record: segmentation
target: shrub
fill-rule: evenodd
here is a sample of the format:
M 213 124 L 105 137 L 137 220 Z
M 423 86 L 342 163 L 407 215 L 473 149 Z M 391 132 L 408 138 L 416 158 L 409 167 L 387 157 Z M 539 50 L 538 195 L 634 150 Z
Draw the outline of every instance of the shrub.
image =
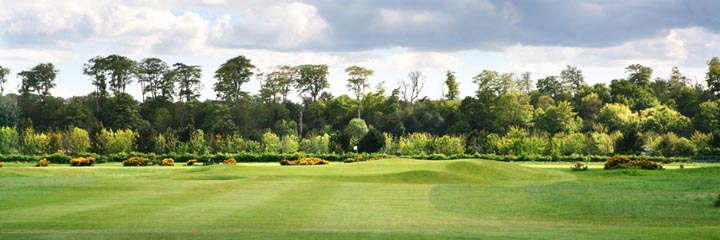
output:
M 191 159 L 193 160 L 189 160 L 186 162 L 186 166 L 192 166 L 197 163 L 197 160 L 195 159 Z
M 632 166 L 632 160 L 631 160 L 625 156 L 613 156 L 615 157 L 608 158 L 606 162 L 605 161 L 604 169 L 609 170 L 607 169 L 612 169 L 627 168 Z
M 577 162 L 570 167 L 572 171 L 586 171 L 588 168 L 589 167 L 580 162 Z
M 403 155 L 411 155 L 426 154 L 432 152 L 433 139 L 431 135 L 427 133 L 413 133 L 406 136 L 400 137 L 399 142 L 399 147 L 398 152 Z
M 8 154 L 17 152 L 19 145 L 19 135 L 15 127 L 0 127 L 0 154 Z
M 280 152 L 283 153 L 295 153 L 297 152 L 299 148 L 299 144 L 298 137 L 295 135 L 284 135 L 286 136 L 282 137 L 280 148 Z
M 68 130 L 63 137 L 65 147 L 69 153 L 75 154 L 85 152 L 89 149 L 91 144 L 89 136 L 86 130 L 79 128 L 75 127 Z
M 36 134 L 32 128 L 28 128 L 20 135 L 20 147 L 21 153 L 26 154 L 44 154 L 50 152 L 50 138 L 46 134 L 42 133 Z
M 2 168 L 4 166 L 4 162 L 0 162 L 0 168 Z
M 662 170 L 664 169 L 662 165 L 656 163 L 656 162 L 645 159 L 641 159 L 631 160 L 630 158 L 623 156 L 616 156 L 608 159 L 605 163 L 604 169 L 618 169 L 633 168 L 637 168 L 647 170 Z
M 50 163 L 51 162 L 44 158 L 40 160 L 39 161 L 35 166 L 36 167 L 47 167 Z
M 170 158 L 165 158 L 161 161 L 161 165 L 164 166 L 174 166 L 174 159 Z
M 96 159 L 93 157 L 77 157 L 79 158 L 74 158 L 70 160 L 69 161 L 70 165 L 73 166 L 94 166 L 96 163 Z
M 664 169 L 662 165 L 658 164 L 655 162 L 643 159 L 642 160 L 638 160 L 633 162 L 633 165 L 638 168 L 648 170 L 660 170 Z
M 362 138 L 369 132 L 369 129 L 366 123 L 363 119 L 358 118 L 354 118 L 350 120 L 348 124 L 345 128 L 345 132 L 350 136 L 350 146 L 357 146 Z
M 460 154 L 465 152 L 464 142 L 462 138 L 458 137 L 453 137 L 446 135 L 435 139 L 433 145 L 435 152 L 439 154 L 449 155 Z
M 44 156 L 42 156 L 51 162 L 56 163 L 69 163 L 71 157 L 68 156 L 63 154 L 57 153 L 53 154 Z
M 189 147 L 189 151 L 196 154 L 205 154 L 209 152 L 209 150 L 210 150 L 205 138 L 205 135 L 202 129 L 198 129 L 191 133 L 191 136 L 189 142 L 187 143 Z
M 136 133 L 129 129 L 115 131 L 111 130 L 102 129 L 99 134 L 106 139 L 106 151 L 109 153 L 119 153 L 124 152 L 128 153 L 134 150 L 135 141 L 135 137 Z
M 123 161 L 123 166 L 147 166 L 150 161 L 148 158 L 138 157 L 131 157 Z
M 237 164 L 237 160 L 236 162 L 235 158 L 232 157 L 228 159 L 223 161 L 223 164 L 228 165 L 235 165 Z
M 296 160 L 281 160 L 279 163 L 284 166 L 291 165 L 325 165 L 331 163 L 327 160 L 326 160 L 319 158 L 300 158 Z
M 360 140 L 358 144 L 359 151 L 364 152 L 377 152 L 384 148 L 386 144 L 386 140 L 385 135 L 381 132 L 373 128 L 371 128 Z
M 263 134 L 261 138 L 261 142 L 264 147 L 264 152 L 269 153 L 275 153 L 279 152 L 282 146 L 280 138 L 274 133 L 270 131 L 267 131 L 267 132 Z
M 366 160 L 362 155 L 358 155 L 354 157 L 347 158 L 342 162 L 346 163 L 351 163 L 363 161 L 367 161 Z

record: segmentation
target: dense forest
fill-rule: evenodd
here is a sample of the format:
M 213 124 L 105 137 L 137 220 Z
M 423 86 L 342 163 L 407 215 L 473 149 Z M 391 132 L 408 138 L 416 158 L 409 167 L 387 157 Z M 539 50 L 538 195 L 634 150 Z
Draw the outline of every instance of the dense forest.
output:
M 446 71 L 444 99 L 430 99 L 420 96 L 426 78 L 417 70 L 387 89 L 383 85 L 368 86 L 374 71 L 358 66 L 346 67 L 348 95 L 335 96 L 328 91 L 328 65 L 278 66 L 267 72 L 259 72 L 248 57 L 240 56 L 227 60 L 214 73 L 215 83 L 212 87 L 216 94 L 216 100 L 199 101 L 201 70 L 199 66 L 176 63 L 171 65 L 158 58 L 146 58 L 138 61 L 119 55 L 91 58 L 81 67 L 95 90 L 91 94 L 64 99 L 50 95 L 58 72 L 52 63 L 44 63 L 16 73 L 21 82 L 17 94 L 4 94 L 6 79 L 13 71 L 0 65 L 0 154 L 98 153 L 109 154 L 123 152 L 208 154 L 213 153 L 351 153 L 356 145 L 359 151 L 406 155 L 431 154 L 490 153 L 501 155 L 590 155 L 643 154 L 655 156 L 690 156 L 698 154 L 712 155 L 720 146 L 720 58 L 709 59 L 705 84 L 692 83 L 676 67 L 663 74 L 637 63 L 626 67 L 627 78 L 589 86 L 580 68 L 569 66 L 555 76 L 533 78 L 529 72 L 518 75 L 484 69 L 472 79 L 477 87 L 473 95 L 461 99 L 454 72 Z M 258 93 L 245 92 L 242 86 L 253 78 L 261 79 L 262 87 Z M 142 89 L 142 99 L 135 99 L 125 91 L 131 82 L 137 82 Z

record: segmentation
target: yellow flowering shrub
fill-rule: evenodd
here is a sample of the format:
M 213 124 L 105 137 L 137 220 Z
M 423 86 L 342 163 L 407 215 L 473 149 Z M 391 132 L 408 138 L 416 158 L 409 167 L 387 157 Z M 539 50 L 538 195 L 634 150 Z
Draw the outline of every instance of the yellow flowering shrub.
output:
M 165 158 L 161 161 L 161 165 L 164 166 L 174 166 L 174 159 L 170 158 Z
M 148 158 L 136 157 L 132 157 L 123 161 L 123 166 L 146 166 L 148 165 L 150 161 Z
M 4 162 L 0 162 L 0 168 L 2 168 L 4 166 Z
M 586 171 L 588 168 L 588 166 L 580 162 L 576 162 L 575 164 L 571 165 L 571 167 L 570 167 L 572 171 Z
M 625 156 L 615 156 L 610 158 L 606 161 L 604 165 L 604 169 L 611 169 L 626 168 L 632 165 L 632 160 L 631 160 Z
M 73 166 L 94 166 L 96 163 L 96 159 L 93 157 L 77 157 L 79 158 L 74 158 L 69 161 L 70 165 Z
M 325 165 L 331 163 L 327 160 L 326 160 L 318 158 L 299 158 L 301 159 L 293 160 L 282 160 L 281 159 L 280 164 L 284 166 L 287 165 Z
M 47 167 L 50 163 L 51 162 L 44 158 L 40 160 L 39 161 L 35 166 L 36 167 Z
M 615 169 L 630 168 L 634 168 L 648 170 L 664 170 L 663 166 L 655 162 L 644 159 L 634 161 L 624 156 L 616 156 L 608 159 L 605 163 L 604 169 Z
M 237 161 L 232 157 L 228 159 L 223 161 L 223 164 L 228 165 L 236 165 L 237 163 Z

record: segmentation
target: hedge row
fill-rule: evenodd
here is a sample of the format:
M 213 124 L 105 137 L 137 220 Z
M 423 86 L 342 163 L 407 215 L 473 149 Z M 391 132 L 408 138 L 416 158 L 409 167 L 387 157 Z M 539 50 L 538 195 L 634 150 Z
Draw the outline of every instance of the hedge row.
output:
M 477 153 L 475 154 L 457 154 L 453 155 L 433 154 L 423 154 L 411 156 L 403 156 L 415 159 L 438 160 L 467 159 L 471 158 L 486 159 L 500 161 L 528 161 L 549 162 L 553 161 L 558 162 L 576 162 L 580 161 L 591 162 L 604 162 L 610 157 L 606 156 L 596 155 L 582 156 L 578 155 L 568 156 L 556 156 L 534 155 L 511 156 L 507 155 L 483 154 Z M 631 160 L 647 160 L 655 162 L 669 163 L 676 162 L 688 162 L 690 158 L 684 157 L 669 157 L 669 158 L 657 156 L 650 156 L 632 155 L 627 157 Z
M 80 154 L 74 157 L 94 157 L 98 163 L 109 162 L 122 162 L 132 157 L 149 158 L 154 164 L 160 164 L 163 158 L 172 158 L 176 162 L 186 162 L 190 160 L 196 160 L 199 162 L 221 163 L 228 159 L 233 158 L 238 162 L 278 162 L 282 160 L 295 160 L 306 157 L 314 157 L 337 162 L 341 162 L 348 158 L 352 158 L 358 155 L 353 153 L 341 154 L 306 154 L 302 153 L 290 154 L 276 154 L 272 153 L 260 154 L 247 153 L 231 154 L 209 154 L 205 155 L 187 154 L 164 154 L 140 153 L 119 153 L 117 154 L 100 155 L 94 154 Z M 38 155 L 30 155 L 13 154 L 9 155 L 0 155 L 0 162 L 36 162 L 40 159 L 45 158 L 54 164 L 68 164 L 73 157 L 64 154 Z M 365 158 L 371 158 L 375 157 L 382 158 L 387 158 L 386 154 L 370 154 L 364 153 L 360 154 Z
M 102 155 L 92 154 L 80 154 L 72 157 L 64 154 L 38 155 L 24 155 L 18 154 L 0 155 L 0 162 L 36 162 L 40 159 L 45 158 L 55 164 L 69 164 L 70 159 L 74 157 L 94 157 L 98 163 L 109 162 L 121 162 L 131 157 L 140 157 L 147 158 L 159 165 L 163 158 L 171 158 L 178 162 L 186 162 L 193 159 L 199 162 L 206 162 L 221 163 L 229 158 L 233 158 L 238 162 L 278 162 L 282 160 L 295 160 L 305 157 L 315 157 L 336 162 L 341 162 L 348 158 L 354 158 L 358 155 L 353 153 L 339 154 L 307 154 L 303 153 L 287 154 L 268 153 L 262 154 L 247 153 L 231 154 L 209 154 L 205 155 L 187 154 L 164 154 L 140 153 L 119 153 L 117 154 Z M 411 156 L 403 156 L 415 159 L 436 160 L 464 159 L 473 158 L 486 159 L 500 161 L 531 161 L 548 162 L 552 161 L 567 162 L 575 162 L 579 161 L 594 162 L 605 162 L 610 157 L 597 155 L 587 156 L 559 156 L 527 155 L 515 156 L 475 153 L 477 154 L 457 154 L 453 155 L 433 154 L 423 154 Z M 670 157 L 670 158 L 655 156 L 627 156 L 632 160 L 639 160 L 644 159 L 656 162 L 668 163 L 677 162 L 687 162 L 690 160 L 686 157 Z M 363 158 L 387 158 L 387 154 L 372 154 L 362 153 Z

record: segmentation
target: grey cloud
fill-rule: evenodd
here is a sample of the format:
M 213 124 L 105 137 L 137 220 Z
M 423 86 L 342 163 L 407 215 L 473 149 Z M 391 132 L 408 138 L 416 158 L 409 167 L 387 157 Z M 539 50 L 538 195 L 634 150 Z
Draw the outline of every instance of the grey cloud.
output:
M 720 18 L 713 12 L 720 8 L 720 1 L 692 1 L 676 0 L 654 1 L 500 1 L 492 0 L 468 1 L 462 0 L 435 1 L 431 0 L 347 1 L 313 0 L 307 2 L 316 7 L 320 16 L 330 25 L 323 37 L 326 41 L 308 42 L 287 50 L 351 51 L 392 47 L 403 47 L 426 50 L 463 50 L 468 49 L 497 50 L 513 44 L 554 46 L 601 47 L 614 46 L 628 41 L 665 35 L 670 29 L 697 26 L 704 27 L 715 32 L 720 31 Z M 234 28 L 236 33 L 225 37 L 241 39 L 220 41 L 234 47 L 254 47 L 274 49 L 272 37 L 280 37 L 283 33 L 272 36 L 263 33 L 262 37 L 269 41 L 247 41 L 247 35 L 253 35 L 252 29 Z M 420 24 L 413 24 L 411 15 L 396 24 L 389 23 L 383 14 L 388 12 L 425 14 L 434 17 L 432 21 Z
M 160 11 L 178 10 L 198 12 L 208 11 L 225 12 L 233 17 L 222 31 L 204 28 L 207 42 L 197 43 L 222 48 L 266 49 L 278 51 L 354 51 L 398 47 L 429 51 L 482 50 L 501 50 L 517 44 L 532 46 L 609 47 L 635 40 L 664 36 L 672 29 L 699 26 L 714 32 L 720 31 L 720 16 L 715 13 L 720 7 L 720 1 L 710 0 L 687 1 L 683 0 L 662 0 L 612 1 L 598 0 L 576 1 L 539 0 L 533 1 L 467 0 L 389 0 L 381 1 L 359 0 L 308 0 L 302 5 L 290 1 L 270 2 L 252 0 L 239 3 L 217 4 L 223 1 L 194 2 L 152 2 L 147 6 L 138 1 L 122 2 L 126 8 L 150 8 Z M 111 19 L 116 6 L 111 3 L 97 3 L 86 11 L 65 13 L 61 8 L 53 8 L 54 1 L 47 1 L 47 7 L 0 17 L 0 43 L 8 47 L 47 48 L 65 43 L 82 43 L 99 35 L 95 26 Z M 113 44 L 121 44 L 129 38 L 158 35 L 158 43 L 166 44 L 175 42 L 172 35 L 158 34 L 159 30 L 154 28 L 147 32 L 126 32 L 119 36 L 105 36 L 108 40 L 119 39 Z M 299 8 L 279 9 L 275 14 L 263 15 L 269 9 L 280 4 L 289 4 L 306 10 L 310 6 L 314 11 L 302 11 L 282 16 L 282 11 L 295 11 Z M 57 27 L 42 14 L 60 14 L 65 25 Z M 200 15 L 208 22 L 220 20 L 206 15 Z M 289 27 L 304 17 L 309 22 Z M 77 4 L 72 2 L 59 2 L 66 5 Z M 163 46 L 152 47 L 163 51 Z M 149 22 L 141 24 L 153 25 Z

